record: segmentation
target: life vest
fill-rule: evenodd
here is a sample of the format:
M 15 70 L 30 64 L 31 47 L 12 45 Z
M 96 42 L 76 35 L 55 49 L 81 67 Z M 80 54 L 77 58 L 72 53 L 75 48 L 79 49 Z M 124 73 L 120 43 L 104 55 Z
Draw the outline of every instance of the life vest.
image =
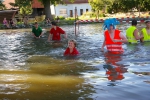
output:
M 126 31 L 126 36 L 128 40 L 129 43 L 137 43 L 137 40 L 135 38 L 133 32 L 134 34 L 134 30 L 137 28 L 134 26 L 130 26 Z
M 124 72 L 121 67 L 116 67 L 114 68 L 110 69 L 112 70 L 108 70 L 107 69 L 106 74 L 108 78 L 108 80 L 122 80 L 124 78 L 123 74 Z
M 143 28 L 142 31 L 144 38 L 143 40 L 146 41 L 150 41 L 150 36 L 147 32 L 146 28 Z
M 115 80 L 120 80 L 124 79 L 124 76 L 121 74 L 117 74 L 119 75 L 112 75 L 108 76 L 108 80 L 112 80 L 110 81 Z
M 105 34 L 105 44 L 107 48 L 108 51 L 114 54 L 119 54 L 123 53 L 122 42 L 113 42 L 107 29 L 104 34 Z M 120 31 L 119 30 L 115 30 L 114 33 L 114 39 L 121 39 L 120 36 Z

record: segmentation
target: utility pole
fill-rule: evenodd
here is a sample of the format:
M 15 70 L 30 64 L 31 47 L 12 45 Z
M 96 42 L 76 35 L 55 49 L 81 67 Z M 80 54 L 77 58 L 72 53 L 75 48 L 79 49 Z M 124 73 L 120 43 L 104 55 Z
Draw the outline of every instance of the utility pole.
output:
M 75 7 L 75 23 L 74 21 L 75 29 L 75 36 L 76 34 L 76 24 L 77 12 L 77 7 Z

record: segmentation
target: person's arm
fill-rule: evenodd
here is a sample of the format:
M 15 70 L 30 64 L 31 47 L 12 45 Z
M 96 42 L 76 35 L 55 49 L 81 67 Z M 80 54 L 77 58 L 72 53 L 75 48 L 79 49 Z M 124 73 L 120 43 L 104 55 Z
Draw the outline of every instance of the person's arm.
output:
M 143 33 L 141 30 L 140 35 L 142 38 L 141 37 L 140 42 L 144 42 L 144 38 Z
M 139 36 L 138 31 L 139 30 L 135 29 L 133 34 L 136 40 L 141 40 L 139 39 L 143 38 L 143 36 Z
M 32 33 L 33 37 L 38 38 L 40 37 L 36 37 L 33 31 Z
M 34 33 L 34 28 L 32 28 L 32 33 L 33 37 L 37 38 Z
M 127 38 L 121 33 L 119 34 L 121 39 L 114 39 L 113 42 L 120 42 L 124 43 L 128 42 Z
M 40 34 L 39 38 L 44 34 L 41 27 L 39 27 L 40 29 L 41 34 Z
M 52 37 L 52 33 L 51 35 L 52 31 L 51 29 L 52 29 L 51 27 L 50 32 L 48 38 L 48 40 L 46 41 L 50 42 Z
M 50 42 L 51 40 L 51 34 L 49 34 L 48 39 L 47 41 Z
M 37 38 L 36 37 L 35 34 L 32 32 L 33 37 Z
M 67 38 L 67 34 L 65 33 L 64 33 L 64 38 L 68 39 Z
M 62 34 L 64 34 L 64 38 L 68 39 L 67 38 L 67 36 L 66 32 L 59 27 L 59 32 Z
M 104 48 L 106 44 L 104 43 L 106 43 L 105 36 L 105 32 L 104 34 L 104 38 L 103 43 L 101 47 L 101 50 L 103 53 L 104 49 Z

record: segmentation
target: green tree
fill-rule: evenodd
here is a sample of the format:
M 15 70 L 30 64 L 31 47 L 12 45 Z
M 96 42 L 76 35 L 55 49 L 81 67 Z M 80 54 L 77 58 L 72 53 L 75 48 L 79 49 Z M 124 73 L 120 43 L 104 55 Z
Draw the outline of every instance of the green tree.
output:
M 19 13 L 21 14 L 19 15 L 26 16 L 31 15 L 33 11 L 31 5 L 27 5 L 29 6 L 23 6 L 21 7 Z
M 9 4 L 14 8 L 18 7 L 19 6 L 15 3 L 10 2 Z
M 0 10 L 4 10 L 6 8 L 2 1 L 0 1 Z
M 150 2 L 149 4 L 150 0 L 115 0 L 113 3 L 113 5 L 109 7 L 109 12 L 113 12 L 112 11 L 116 13 L 119 12 L 130 12 L 128 11 L 132 12 L 131 11 L 133 12 L 133 9 L 136 9 L 139 13 L 139 17 L 140 15 L 140 11 L 149 11 L 150 9 Z
M 30 6 L 28 5 L 32 6 L 31 5 L 32 0 L 15 0 L 15 4 L 20 8 L 23 6 Z
M 15 0 L 15 2 L 14 6 L 18 6 L 20 10 L 20 12 L 19 10 L 20 15 L 24 16 L 22 17 L 27 16 L 31 14 L 32 14 L 33 10 L 32 9 L 32 5 L 31 7 L 32 0 Z
M 92 9 L 95 13 L 98 18 L 100 11 L 103 11 L 105 13 L 108 5 L 109 6 L 114 3 L 112 2 L 115 0 L 88 0 L 90 5 L 91 5 Z

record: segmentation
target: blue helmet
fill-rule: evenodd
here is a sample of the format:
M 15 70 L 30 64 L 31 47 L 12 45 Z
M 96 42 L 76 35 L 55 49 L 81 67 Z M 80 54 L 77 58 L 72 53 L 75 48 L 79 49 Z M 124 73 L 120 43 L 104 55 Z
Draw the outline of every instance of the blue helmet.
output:
M 118 25 L 119 23 L 118 19 L 117 21 L 116 18 L 110 18 L 105 20 L 103 26 L 104 31 L 105 30 L 107 29 L 105 28 L 110 29 L 111 24 L 115 30 L 115 25 Z

